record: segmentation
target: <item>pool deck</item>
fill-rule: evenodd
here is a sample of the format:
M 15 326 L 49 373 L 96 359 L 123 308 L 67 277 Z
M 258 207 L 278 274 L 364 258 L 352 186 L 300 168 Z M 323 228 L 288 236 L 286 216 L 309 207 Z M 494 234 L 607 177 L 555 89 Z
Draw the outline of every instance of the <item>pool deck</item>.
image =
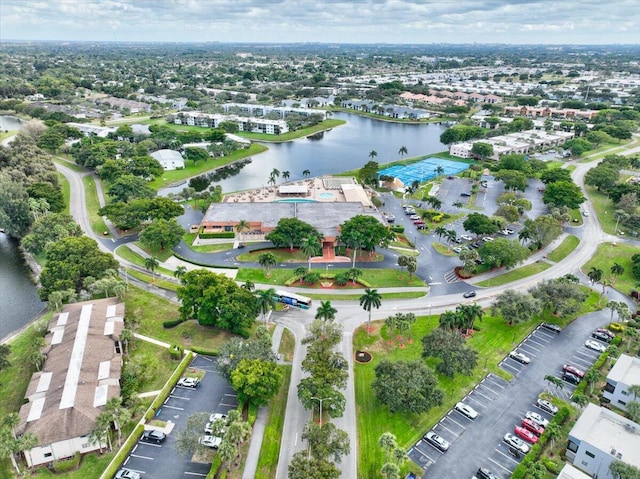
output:
M 341 189 L 327 189 L 324 184 L 322 177 L 318 177 L 284 183 L 275 186 L 271 186 L 229 194 L 224 197 L 223 202 L 244 202 L 269 203 L 284 200 L 289 200 L 294 201 L 297 199 L 304 201 L 313 201 L 330 203 L 335 202 L 347 202 L 346 198 Z M 278 195 L 278 188 L 283 185 L 307 186 L 307 195 L 302 194 L 282 195 Z M 345 183 L 350 182 L 345 177 Z

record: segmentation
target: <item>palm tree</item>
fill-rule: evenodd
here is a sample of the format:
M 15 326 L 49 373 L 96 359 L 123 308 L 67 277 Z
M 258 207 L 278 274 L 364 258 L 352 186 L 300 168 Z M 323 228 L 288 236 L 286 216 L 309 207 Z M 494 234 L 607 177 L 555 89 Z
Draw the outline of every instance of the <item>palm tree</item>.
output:
M 188 269 L 184 266 L 180 265 L 181 266 L 177 266 L 173 274 L 175 278 L 180 279 L 186 274 L 187 270 Z
M 629 386 L 627 389 L 628 393 L 635 395 L 633 400 L 636 401 L 637 397 L 640 396 L 640 384 L 636 384 Z M 631 329 L 633 328 L 629 328 L 627 329 Z
M 380 473 L 387 479 L 397 479 L 401 476 L 399 474 L 400 470 L 397 464 L 391 463 L 386 463 L 381 467 Z
M 367 332 L 370 336 L 371 326 L 370 327 L 371 320 L 371 312 L 372 308 L 380 309 L 382 296 L 374 289 L 367 288 L 362 296 L 360 297 L 359 302 L 365 311 L 368 311 L 368 321 Z
M 443 167 L 439 165 L 439 166 L 436 167 L 435 171 L 437 176 L 443 175 L 445 171 Z
M 352 280 L 352 284 L 355 285 L 357 280 L 363 273 L 361 269 L 357 268 L 353 267 L 355 268 L 350 268 L 347 272 L 347 276 Z
M 250 227 L 249 222 L 243 219 L 239 221 L 237 225 L 235 227 L 236 233 L 238 233 L 238 235 L 242 235 L 243 232 L 251 230 L 250 229 Z M 239 240 L 241 239 L 240 237 Z
M 440 209 L 442 206 L 442 202 L 439 198 L 435 197 L 431 197 L 431 203 L 432 207 L 436 210 L 440 210 Z
M 550 385 L 553 384 L 557 390 L 559 387 L 561 390 L 564 386 L 564 384 L 562 380 L 557 377 L 553 375 L 546 375 L 543 380 L 547 381 Z
M 107 401 L 103 411 L 109 417 L 110 421 L 114 426 L 118 433 L 118 445 L 121 445 L 121 441 L 122 437 L 121 432 L 125 422 L 131 418 L 131 412 L 126 409 L 122 404 L 122 397 L 114 397 Z
M 553 449 L 555 446 L 555 440 L 560 436 L 562 432 L 561 428 L 558 424 L 552 423 L 545 428 L 545 432 L 546 432 L 551 442 L 551 448 Z
M 266 325 L 267 314 L 272 310 L 275 309 L 276 303 L 275 297 L 277 292 L 272 288 L 265 290 L 259 290 L 255 292 L 256 298 L 256 303 L 259 311 L 262 315 L 263 319 Z
M 448 330 L 452 330 L 456 328 L 458 321 L 458 315 L 455 311 L 447 310 L 441 314 L 439 318 L 439 327 Z
M 600 372 L 597 369 L 591 368 L 585 374 L 583 379 L 589 387 L 590 394 L 593 394 L 594 387 L 597 382 L 601 380 L 602 376 Z
M 335 319 L 335 314 L 337 313 L 337 309 L 336 309 L 331 305 L 330 301 L 322 301 L 316 312 L 315 319 L 320 319 L 324 322 L 331 321 Z
M 155 283 L 155 271 L 159 266 L 159 261 L 155 256 L 151 256 L 146 258 L 145 259 L 144 264 L 146 269 L 152 272 L 152 278 Z
M 457 201 L 453 203 L 452 206 L 459 209 L 463 208 L 463 203 L 459 201 Z
M 255 285 L 252 281 L 248 280 L 243 284 L 242 283 L 241 288 L 246 289 L 244 290 L 249 291 L 251 292 L 255 290 Z
M 601 269 L 597 268 L 594 266 L 592 266 L 587 274 L 587 275 L 590 280 L 592 285 L 596 283 L 601 281 L 603 275 L 603 271 Z
M 623 266 L 616 262 L 610 268 L 611 273 L 617 277 L 621 276 L 624 273 L 625 269 Z
M 450 250 L 451 242 L 456 240 L 457 236 L 457 234 L 455 230 L 446 230 L 445 237 L 447 242 L 448 250 L 449 252 Z
M 441 238 L 446 235 L 447 235 L 447 229 L 443 226 L 439 226 L 435 228 L 434 233 L 440 238 Z
M 378 153 L 374 150 L 372 150 L 370 151 L 368 156 L 373 160 L 374 158 L 378 156 Z
M 59 311 L 63 303 L 64 299 L 65 296 L 63 291 L 54 291 L 49 294 L 48 299 L 49 305 L 54 307 L 55 311 Z
M 316 256 L 322 251 L 322 247 L 319 240 L 316 236 L 310 236 L 303 239 L 302 244 L 300 249 L 307 258 L 308 262 L 308 270 L 311 271 L 311 261 L 312 257 Z
M 398 466 L 402 466 L 402 464 L 409 458 L 405 449 L 401 447 L 396 447 L 393 451 L 392 456 Z
M 406 147 L 407 146 L 401 146 L 398 152 L 402 159 L 404 155 L 405 155 L 409 152 L 408 151 Z
M 272 252 L 266 252 L 259 255 L 258 260 L 259 264 L 264 268 L 266 276 L 270 278 L 271 268 L 277 264 L 277 258 Z
M 391 453 L 397 446 L 397 441 L 396 436 L 389 432 L 384 432 L 380 437 L 378 441 L 378 446 L 385 451 L 385 463 L 388 462 Z
M 271 171 L 270 176 L 271 176 L 275 178 L 279 178 L 281 173 L 280 172 L 277 168 L 275 168 Z
M 406 255 L 402 255 L 398 257 L 397 262 L 398 266 L 402 267 L 401 268 L 401 272 L 402 272 L 404 267 L 407 266 L 409 258 L 410 257 Z
M 290 172 L 288 171 L 283 171 L 282 173 L 282 177 L 284 181 L 288 180 L 290 176 Z
M 302 176 L 306 178 L 307 176 L 308 178 L 311 174 L 310 170 L 307 169 L 303 170 L 302 175 Z
M 456 308 L 463 318 L 464 328 L 468 331 L 469 329 L 473 329 L 474 324 L 476 320 L 482 321 L 484 311 L 476 302 L 471 305 L 460 305 Z

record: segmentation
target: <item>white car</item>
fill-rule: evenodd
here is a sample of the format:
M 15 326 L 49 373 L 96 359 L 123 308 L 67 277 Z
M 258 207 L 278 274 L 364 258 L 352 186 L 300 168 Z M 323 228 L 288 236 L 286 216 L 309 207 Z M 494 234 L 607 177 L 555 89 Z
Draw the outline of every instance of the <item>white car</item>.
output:
M 591 340 L 587 340 L 584 345 L 588 348 L 601 353 L 605 352 L 606 348 L 606 346 L 596 341 Z
M 115 479 L 140 479 L 140 473 L 137 472 L 126 468 L 121 468 L 123 469 L 118 470 L 115 476 Z
M 516 350 L 515 350 L 509 353 L 509 357 L 523 364 L 529 364 L 531 359 L 524 354 Z
M 462 249 L 461 247 L 455 247 L 451 249 L 456 253 L 461 253 Z
M 451 444 L 431 430 L 424 435 L 424 439 L 428 442 L 433 446 L 443 452 L 447 451 Z
M 215 449 L 219 449 L 218 448 L 223 440 L 221 438 L 209 435 L 205 435 L 205 436 L 200 437 L 199 442 L 203 446 Z
M 455 406 L 455 410 L 457 411 L 465 416 L 470 419 L 475 419 L 478 415 L 477 411 L 476 411 L 470 406 L 462 402 L 458 402 Z
M 183 377 L 178 381 L 177 385 L 181 387 L 190 388 L 197 388 L 200 382 L 201 381 L 197 378 L 193 377 Z
M 548 420 L 537 413 L 536 412 L 528 411 L 525 417 L 530 420 L 542 427 L 545 428 L 548 426 L 549 422 Z
M 555 415 L 558 411 L 558 407 L 549 401 L 542 399 L 538 399 L 537 402 L 538 407 L 539 407 L 543 410 L 553 415 Z
M 219 413 L 212 413 L 209 418 L 209 421 L 212 422 L 218 420 L 225 420 L 227 419 L 227 415 Z
M 466 234 L 464 234 L 459 237 L 466 241 L 471 241 L 473 238 L 470 236 Z
M 506 433 L 503 439 L 505 443 L 523 453 L 523 454 L 527 454 L 530 450 L 530 446 L 528 445 L 522 440 L 516 436 L 510 433 Z
M 482 239 L 486 242 L 490 242 L 494 241 L 494 238 L 489 236 L 485 237 Z

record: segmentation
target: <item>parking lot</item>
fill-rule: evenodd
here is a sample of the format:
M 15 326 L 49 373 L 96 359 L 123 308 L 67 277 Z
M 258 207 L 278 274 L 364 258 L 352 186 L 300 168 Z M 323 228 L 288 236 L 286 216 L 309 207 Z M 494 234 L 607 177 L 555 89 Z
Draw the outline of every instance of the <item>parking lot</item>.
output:
M 237 398 L 230 384 L 220 376 L 216 368 L 214 359 L 203 356 L 197 356 L 188 368 L 206 372 L 197 389 L 175 387 L 160 409 L 156 413 L 155 419 L 173 424 L 173 428 L 169 433 L 165 442 L 158 444 L 151 444 L 140 441 L 134 447 L 131 453 L 123 463 L 123 467 L 139 472 L 143 477 L 157 479 L 171 479 L 179 477 L 206 477 L 211 465 L 207 462 L 193 462 L 191 458 L 180 455 L 175 448 L 176 433 L 184 428 L 188 417 L 197 412 L 218 413 L 225 413 L 237 407 L 238 403 Z
M 569 399 L 575 389 L 574 385 L 563 380 L 561 387 L 544 380 L 549 374 L 562 379 L 563 364 L 570 364 L 586 372 L 600 355 L 584 346 L 585 340 L 591 339 L 591 332 L 608 321 L 607 311 L 600 311 L 582 316 L 558 334 L 538 326 L 519 344 L 514 344 L 513 349 L 523 353 L 530 359 L 530 364 L 524 364 L 507 357 L 500 364 L 500 368 L 512 374 L 514 379 L 507 381 L 490 373 L 461 401 L 475 409 L 478 415 L 473 421 L 455 410 L 450 410 L 432 429 L 451 444 L 448 450 L 443 453 L 422 438 L 407 451 L 410 458 L 425 470 L 424 478 L 472 477 L 479 467 L 487 468 L 501 478 L 508 478 L 517 465 L 523 458 L 523 454 L 513 454 L 503 439 L 506 433 L 514 433 L 515 427 L 519 426 L 528 411 L 537 413 L 545 419 L 551 419 L 551 415 L 537 406 L 536 402 L 541 392 L 546 391 L 563 399 Z

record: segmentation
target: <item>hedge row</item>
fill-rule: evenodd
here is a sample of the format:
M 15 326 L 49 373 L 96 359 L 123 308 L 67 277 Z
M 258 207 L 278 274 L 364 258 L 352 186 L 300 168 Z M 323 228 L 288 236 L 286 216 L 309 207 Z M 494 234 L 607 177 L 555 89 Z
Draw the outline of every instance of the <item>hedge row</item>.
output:
M 194 353 L 207 356 L 218 356 L 219 352 L 215 350 L 207 350 L 196 347 L 193 347 L 189 349 Z
M 186 319 L 179 318 L 174 320 L 170 320 L 163 322 L 163 327 L 166 329 L 170 329 L 177 326 L 182 323 L 186 321 Z
M 345 273 L 314 273 L 318 275 L 320 280 L 335 280 L 336 274 L 347 274 Z M 286 280 L 284 283 L 285 286 L 290 286 L 296 282 L 304 279 L 304 276 L 293 275 L 293 276 Z M 370 288 L 371 284 L 365 280 L 358 278 L 355 282 L 366 288 Z
M 157 410 L 168 396 L 183 373 L 190 363 L 193 356 L 193 353 L 188 353 L 182 360 L 175 370 L 158 395 L 151 404 L 144 417 L 147 422 L 154 417 Z
M 74 470 L 78 467 L 80 462 L 81 456 L 80 452 L 76 452 L 72 459 L 54 460 L 53 468 L 56 473 L 61 473 L 68 472 Z
M 114 457 L 100 477 L 100 479 L 112 479 L 126 457 L 135 446 L 143 433 L 145 427 L 141 424 L 138 424 L 134 430 Z
M 235 238 L 235 233 L 233 232 L 222 232 L 220 233 L 200 233 L 199 236 L 200 239 L 210 239 L 229 238 Z

